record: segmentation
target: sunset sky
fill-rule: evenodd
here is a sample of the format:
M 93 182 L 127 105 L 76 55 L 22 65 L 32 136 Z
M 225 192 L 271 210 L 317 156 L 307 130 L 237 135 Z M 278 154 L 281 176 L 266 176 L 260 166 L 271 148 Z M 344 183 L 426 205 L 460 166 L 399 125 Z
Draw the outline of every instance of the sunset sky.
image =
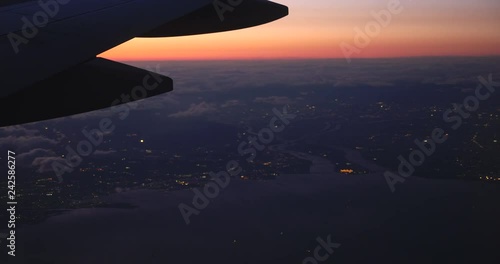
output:
M 364 0 L 350 1 L 328 0 L 278 0 L 277 2 L 289 6 L 290 15 L 278 21 L 257 27 L 235 31 L 203 35 L 167 38 L 136 38 L 100 55 L 115 60 L 194 60 L 217 59 L 268 59 L 291 58 L 344 58 L 340 45 L 343 42 L 354 45 L 355 27 L 364 29 L 366 24 L 375 20 L 370 13 L 386 9 L 390 0 Z M 393 14 L 391 22 L 371 39 L 371 43 L 352 56 L 365 58 L 382 57 L 472 55 L 500 55 L 500 0 L 412 0 L 399 0 L 404 10 L 399 14 Z

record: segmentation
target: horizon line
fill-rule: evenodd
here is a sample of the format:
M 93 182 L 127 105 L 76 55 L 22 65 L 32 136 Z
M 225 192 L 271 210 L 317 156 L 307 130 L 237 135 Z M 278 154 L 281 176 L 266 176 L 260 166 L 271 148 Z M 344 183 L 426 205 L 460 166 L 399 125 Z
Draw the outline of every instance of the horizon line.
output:
M 326 58 L 308 57 L 278 57 L 276 58 L 237 58 L 215 59 L 211 58 L 203 59 L 198 58 L 194 59 L 189 58 L 183 59 L 170 59 L 166 58 L 162 59 L 112 59 L 112 60 L 124 62 L 142 62 L 146 61 L 150 62 L 159 61 L 200 61 L 275 61 L 298 60 L 310 61 L 313 60 L 347 60 L 343 57 L 330 57 Z M 378 60 L 383 59 L 387 60 L 410 59 L 419 59 L 442 58 L 500 58 L 500 54 L 494 54 L 492 55 L 420 55 L 412 56 L 390 57 L 371 57 L 349 58 L 352 60 Z

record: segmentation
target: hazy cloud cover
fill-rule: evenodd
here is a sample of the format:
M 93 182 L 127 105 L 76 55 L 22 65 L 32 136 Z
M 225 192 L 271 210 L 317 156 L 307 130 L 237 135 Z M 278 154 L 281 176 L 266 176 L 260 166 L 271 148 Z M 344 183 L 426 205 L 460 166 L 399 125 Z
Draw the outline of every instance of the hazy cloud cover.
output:
M 317 85 L 348 88 L 356 86 L 381 87 L 397 86 L 400 81 L 415 84 L 457 84 L 475 81 L 478 75 L 491 73 L 500 75 L 500 67 L 497 63 L 499 57 L 485 58 L 487 57 L 477 58 L 429 57 L 424 58 L 368 59 L 354 59 L 349 65 L 344 59 L 310 60 L 247 61 L 165 62 L 160 65 L 174 81 L 174 90 L 176 95 L 180 96 L 189 94 L 219 92 L 246 89 L 253 89 L 266 86 L 288 86 L 293 87 L 302 86 L 306 88 Z
M 32 166 L 37 167 L 37 172 L 42 173 L 48 172 L 52 172 L 53 171 L 52 164 L 54 162 L 58 162 L 61 164 L 65 164 L 65 159 L 61 157 L 38 157 L 33 160 L 32 165 Z
M 5 148 L 15 149 L 20 153 L 32 150 L 34 148 L 38 148 L 56 145 L 59 141 L 42 136 L 8 136 L 6 137 L 0 138 L 0 147 Z
M 52 157 L 56 155 L 53 149 L 57 148 L 57 147 L 60 142 L 60 138 L 65 136 L 60 134 L 58 138 L 50 138 L 41 134 L 39 129 L 27 128 L 27 126 L 15 125 L 17 126 L 13 126 L 0 128 L 0 149 L 5 150 L 10 150 L 16 152 L 16 157 L 17 165 L 25 167 L 33 166 L 37 167 L 40 166 L 40 162 L 34 162 L 38 159 L 44 159 L 48 157 Z M 37 126 L 32 124 L 28 126 Z
M 169 115 L 169 117 L 177 118 L 188 117 L 193 117 L 200 116 L 217 111 L 217 110 L 214 104 L 210 104 L 204 101 L 198 104 L 191 104 L 189 108 L 186 110 L 182 111 L 172 114 Z
M 287 97 L 283 96 L 271 96 L 269 97 L 256 97 L 253 101 L 253 102 L 258 103 L 264 103 L 276 105 L 283 105 L 292 104 L 293 102 L 292 100 Z
M 223 108 L 229 107 L 240 106 L 244 104 L 244 103 L 239 100 L 229 100 L 227 101 L 220 106 Z
M 16 158 L 18 161 L 31 163 L 35 158 L 45 156 L 55 156 L 56 154 L 50 149 L 39 148 L 35 148 L 31 150 L 30 150 L 27 152 L 26 152 L 16 155 Z
M 116 153 L 116 150 L 96 150 L 93 154 L 93 155 L 97 155 L 102 156 Z
M 11 136 L 33 136 L 39 133 L 40 132 L 36 129 L 30 129 L 25 127 L 21 125 L 14 125 L 16 126 L 12 126 L 4 127 L 0 128 L 0 135 Z
M 298 102 L 306 104 L 322 93 L 333 93 L 339 89 L 366 87 L 376 89 L 398 89 L 406 85 L 420 86 L 441 85 L 445 89 L 452 87 L 460 87 L 465 92 L 476 87 L 478 76 L 486 76 L 491 73 L 496 81 L 500 76 L 500 66 L 497 62 L 499 58 L 416 58 L 412 59 L 381 59 L 371 60 L 355 59 L 348 65 L 345 60 L 271 61 L 165 62 L 161 69 L 174 80 L 174 91 L 137 102 L 130 108 L 129 117 L 124 120 L 118 120 L 118 114 L 108 109 L 26 125 L 14 126 L 0 128 L 0 147 L 4 150 L 8 149 L 15 150 L 20 162 L 36 167 L 39 172 L 51 171 L 50 163 L 55 160 L 65 162 L 61 155 L 66 153 L 65 148 L 68 141 L 65 134 L 54 129 L 66 132 L 75 141 L 84 139 L 80 132 L 85 128 L 91 129 L 98 127 L 100 118 L 110 118 L 118 128 L 112 133 L 125 134 L 124 127 L 134 127 L 131 123 L 145 116 L 154 117 L 158 113 L 171 118 L 209 117 L 215 112 L 222 121 L 226 112 L 242 110 L 254 103 L 277 105 L 291 104 Z M 112 155 L 116 152 L 105 148 L 101 150 L 96 150 L 93 155 Z M 153 120 L 151 125 L 139 128 L 145 130 L 154 129 Z M 106 138 L 112 139 L 114 135 L 105 134 Z

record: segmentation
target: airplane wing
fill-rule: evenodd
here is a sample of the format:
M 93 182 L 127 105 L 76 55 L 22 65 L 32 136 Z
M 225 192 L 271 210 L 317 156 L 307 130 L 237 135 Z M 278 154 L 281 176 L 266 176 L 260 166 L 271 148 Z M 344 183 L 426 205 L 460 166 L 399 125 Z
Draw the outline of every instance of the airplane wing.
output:
M 250 27 L 270 22 L 288 15 L 288 7 L 265 0 L 38 0 L 8 0 L 0 4 L 0 126 L 4 126 L 38 121 L 91 111 L 142 99 L 173 90 L 173 81 L 168 77 L 95 56 L 135 37 L 167 37 L 220 32 Z M 122 95 L 126 95 L 129 99 L 121 101 Z

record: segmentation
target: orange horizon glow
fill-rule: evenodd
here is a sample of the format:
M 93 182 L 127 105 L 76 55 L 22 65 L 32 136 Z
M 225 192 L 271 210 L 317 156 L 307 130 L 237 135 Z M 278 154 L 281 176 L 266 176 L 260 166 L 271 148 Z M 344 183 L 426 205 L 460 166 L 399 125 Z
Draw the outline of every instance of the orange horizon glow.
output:
M 124 61 L 155 60 L 237 60 L 260 59 L 308 59 L 345 58 L 339 45 L 343 42 L 354 45 L 355 27 L 363 29 L 368 22 L 374 21 L 371 13 L 385 9 L 388 1 L 360 1 L 368 3 L 364 6 L 346 3 L 318 1 L 318 6 L 312 7 L 313 3 L 296 0 L 281 1 L 290 8 L 290 16 L 262 26 L 234 31 L 211 34 L 166 38 L 136 38 L 99 55 L 113 60 Z M 360 54 L 352 54 L 351 58 L 387 58 L 441 56 L 500 56 L 500 1 L 490 0 L 479 0 L 473 3 L 444 0 L 438 4 L 430 0 L 423 0 L 418 3 L 411 2 L 404 5 L 405 1 L 401 0 L 404 10 L 399 14 L 395 14 L 387 27 L 382 27 L 380 33 L 371 39 L 370 44 L 360 50 Z

